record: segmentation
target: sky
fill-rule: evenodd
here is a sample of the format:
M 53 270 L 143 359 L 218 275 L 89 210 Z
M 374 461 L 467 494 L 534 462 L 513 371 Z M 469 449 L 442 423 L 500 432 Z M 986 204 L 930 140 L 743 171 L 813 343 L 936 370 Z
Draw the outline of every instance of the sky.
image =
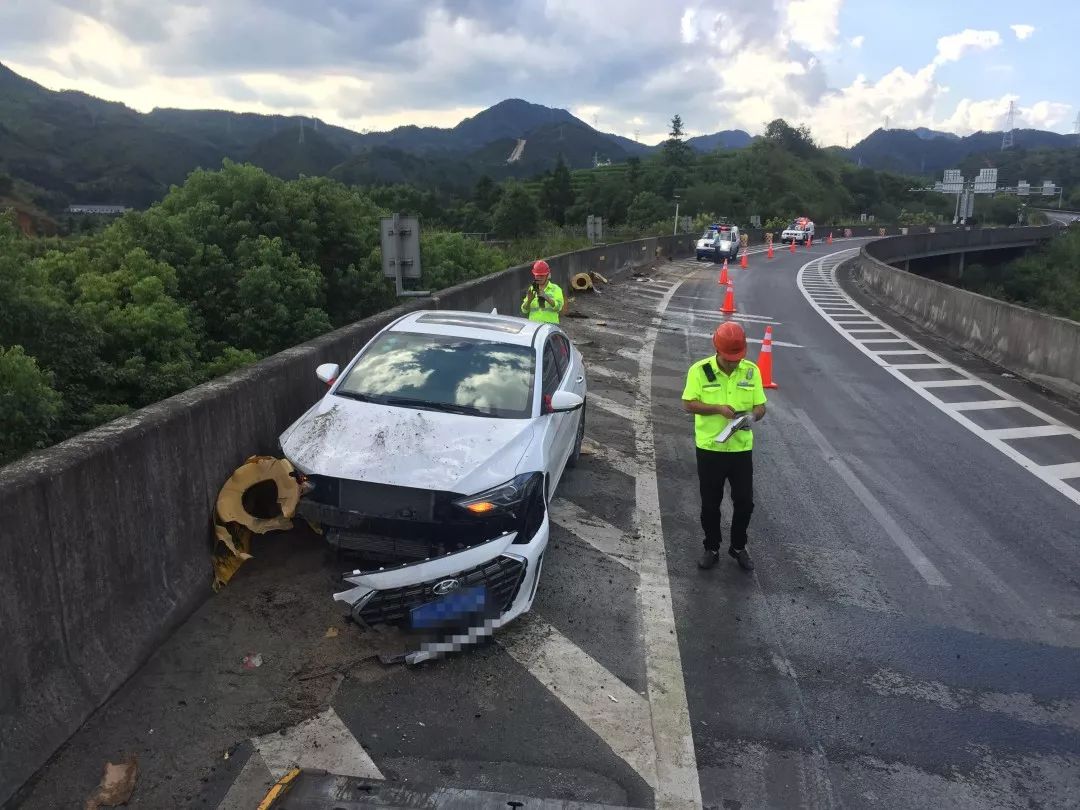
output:
M 595 127 L 652 144 L 664 138 L 672 114 L 680 113 L 691 136 L 739 127 L 755 135 L 774 117 L 806 125 L 822 145 L 854 143 L 879 127 L 928 127 L 962 134 L 1003 128 L 1010 100 L 1016 103 L 1016 126 L 1072 132 L 1080 104 L 1080 89 L 1067 66 L 1080 64 L 1075 37 L 1080 25 L 1080 0 L 1045 0 L 1023 3 L 988 0 L 615 0 L 160 0 L 0 0 L 0 62 L 51 89 L 76 89 L 144 111 L 157 107 L 206 108 L 312 116 L 362 132 L 406 124 L 449 126 L 507 97 L 568 109 Z

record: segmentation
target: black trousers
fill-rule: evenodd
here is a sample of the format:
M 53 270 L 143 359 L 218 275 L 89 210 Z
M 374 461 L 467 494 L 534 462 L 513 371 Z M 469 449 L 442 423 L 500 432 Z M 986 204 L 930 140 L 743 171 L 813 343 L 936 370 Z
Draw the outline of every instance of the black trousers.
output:
M 696 448 L 701 502 L 701 525 L 705 536 L 704 545 L 707 550 L 718 551 L 722 544 L 721 509 L 724 493 L 725 482 L 729 482 L 733 509 L 730 544 L 731 548 L 737 550 L 744 548 L 747 542 L 747 530 L 754 507 L 752 451 L 736 452 L 721 452 L 704 450 Z

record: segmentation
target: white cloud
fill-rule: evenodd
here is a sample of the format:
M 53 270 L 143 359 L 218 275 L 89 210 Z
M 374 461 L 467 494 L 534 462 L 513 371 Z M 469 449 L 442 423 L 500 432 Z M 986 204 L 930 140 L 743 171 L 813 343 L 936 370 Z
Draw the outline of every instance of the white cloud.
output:
M 1034 26 L 1027 24 L 1014 24 L 1009 26 L 1019 40 L 1025 40 L 1032 36 L 1036 29 Z
M 858 49 L 862 47 L 864 43 L 865 39 L 865 35 L 857 35 L 849 40 L 849 43 L 853 48 Z
M 812 51 L 829 51 L 837 46 L 839 13 L 843 0 L 787 0 L 787 6 L 785 10 L 786 30 L 792 41 Z
M 681 40 L 683 44 L 692 44 L 698 39 L 697 14 L 696 8 L 686 8 L 680 22 L 680 26 Z
M 998 31 L 966 29 L 961 32 L 939 38 L 937 42 L 937 54 L 934 60 L 934 64 L 938 65 L 958 61 L 968 50 L 985 50 L 1001 45 L 1002 39 Z

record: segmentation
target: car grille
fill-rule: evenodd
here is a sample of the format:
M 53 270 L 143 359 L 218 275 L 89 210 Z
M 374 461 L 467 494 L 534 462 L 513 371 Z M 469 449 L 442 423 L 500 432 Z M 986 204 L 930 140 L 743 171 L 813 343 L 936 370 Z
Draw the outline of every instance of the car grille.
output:
M 500 615 L 510 607 L 525 576 L 527 565 L 524 560 L 506 556 L 501 556 L 453 577 L 442 577 L 426 582 L 400 588 L 376 591 L 361 607 L 356 617 L 365 623 L 371 625 L 382 624 L 403 625 L 408 623 L 412 609 L 433 601 L 437 598 L 432 589 L 437 583 L 449 578 L 459 579 L 461 589 L 479 586 L 487 587 L 488 602 Z

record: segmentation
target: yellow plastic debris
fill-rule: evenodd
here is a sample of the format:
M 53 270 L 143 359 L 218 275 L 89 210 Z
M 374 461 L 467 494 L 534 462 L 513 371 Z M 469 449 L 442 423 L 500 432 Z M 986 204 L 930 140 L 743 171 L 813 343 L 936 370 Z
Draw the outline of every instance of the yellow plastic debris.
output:
M 592 279 L 589 273 L 578 273 L 571 278 L 571 286 L 574 290 L 581 291 L 586 291 L 592 289 L 593 286 Z
M 213 587 L 215 591 L 227 584 L 242 564 L 251 557 L 251 542 L 253 535 L 278 530 L 288 530 L 294 528 L 292 519 L 299 501 L 300 493 L 298 483 L 292 475 L 293 467 L 287 460 L 266 456 L 253 456 L 234 472 L 223 486 L 217 499 L 214 531 L 216 542 L 213 556 L 214 578 Z M 269 517 L 258 517 L 250 514 L 243 504 L 244 495 L 253 487 L 271 480 L 276 485 L 276 500 L 280 514 Z

